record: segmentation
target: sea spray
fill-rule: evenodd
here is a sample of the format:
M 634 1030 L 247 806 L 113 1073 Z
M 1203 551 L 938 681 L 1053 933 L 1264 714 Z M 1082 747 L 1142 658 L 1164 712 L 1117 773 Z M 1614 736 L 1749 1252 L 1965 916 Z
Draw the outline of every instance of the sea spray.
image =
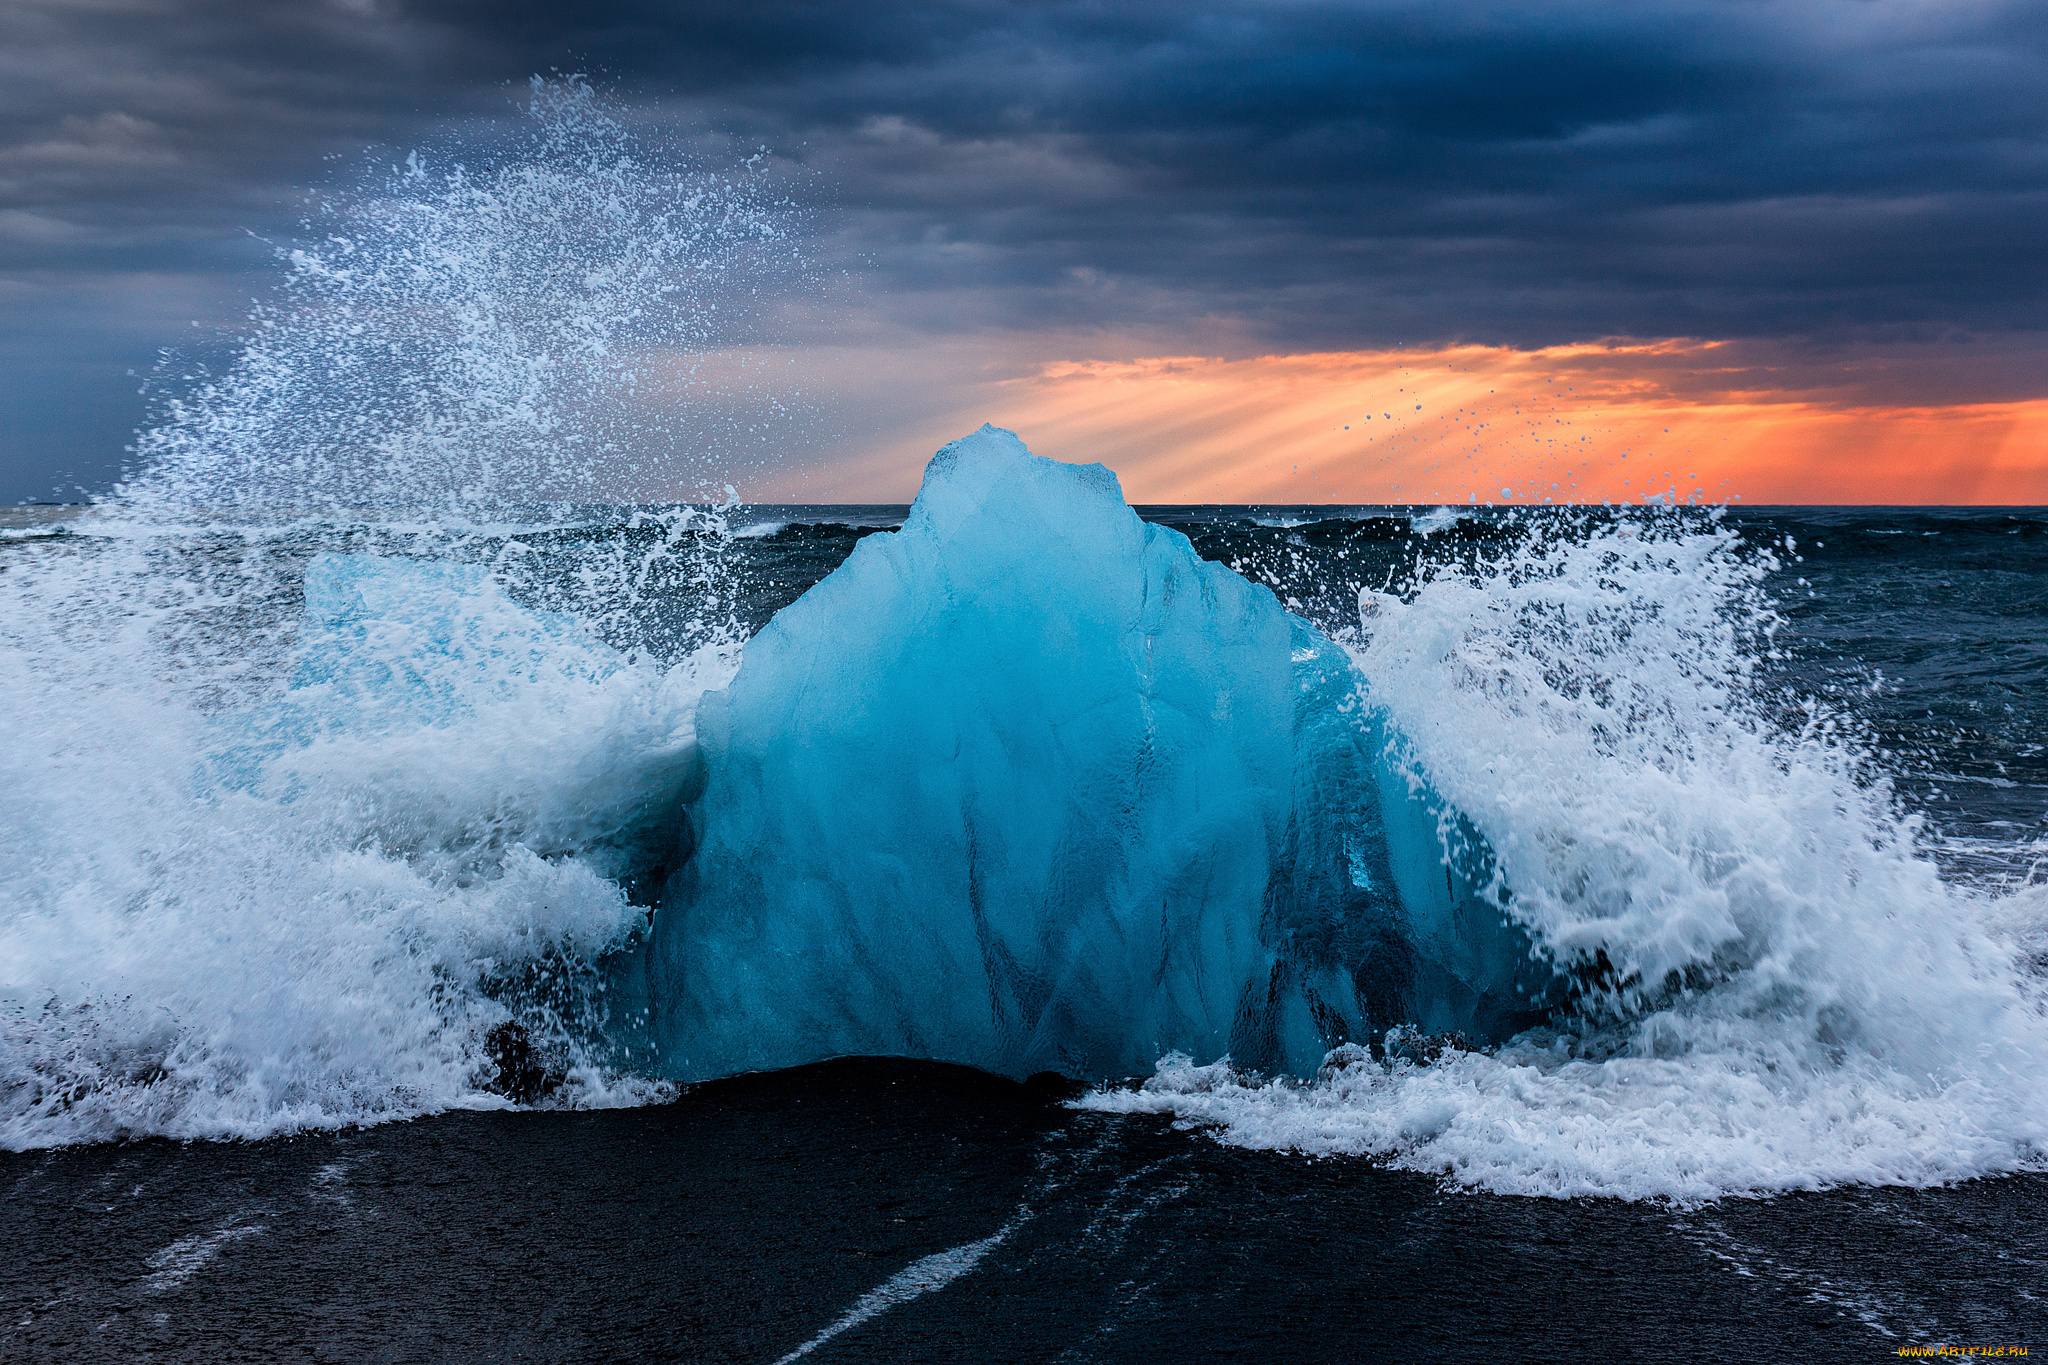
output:
M 718 405 L 677 405 L 676 368 L 736 335 L 728 317 L 788 269 L 790 215 L 753 166 L 716 176 L 648 154 L 587 85 L 537 83 L 522 135 L 442 161 L 419 157 L 331 207 L 319 239 L 290 252 L 280 299 L 259 309 L 236 364 L 173 400 L 126 484 L 60 537 L 12 545 L 0 586 L 0 1136 L 14 1148 L 137 1135 L 250 1136 L 494 1103 L 491 1030 L 516 1019 L 561 1081 L 556 1102 L 603 1105 L 662 1093 L 660 1086 L 604 1070 L 591 1043 L 607 1012 L 595 959 L 642 924 L 691 762 L 695 696 L 729 675 L 737 644 L 726 510 L 711 505 L 623 508 L 568 504 L 635 487 L 693 488 L 729 464 Z
M 409 155 L 385 177 L 319 201 L 302 241 L 281 251 L 284 274 L 275 299 L 257 306 L 232 369 L 169 386 L 164 419 L 139 438 L 135 469 L 110 510 L 125 516 L 404 521 L 503 519 L 508 509 L 577 501 L 609 504 L 673 496 L 678 487 L 713 496 L 749 457 L 759 458 L 762 427 L 788 435 L 788 412 L 772 383 L 725 388 L 710 357 L 740 345 L 761 302 L 794 288 L 807 272 L 795 228 L 801 216 L 760 157 L 716 174 L 631 131 L 585 80 L 535 81 L 524 120 L 492 141 Z
M 1504 905 L 1578 985 L 1572 1009 L 1492 1053 L 1448 1049 L 1431 1065 L 1342 1052 L 1315 1084 L 1297 1087 L 1172 1057 L 1140 1091 L 1096 1094 L 1095 1108 L 1170 1112 L 1242 1145 L 1375 1155 L 1468 1186 L 1515 1193 L 1692 1199 L 1854 1182 L 1925 1184 L 2040 1165 L 2048 1147 L 2048 1038 L 2039 979 L 2026 962 L 2048 908 L 2037 885 L 2009 894 L 1943 882 L 1851 725 L 1813 704 L 1788 709 L 1764 679 L 1778 618 L 1763 585 L 1778 563 L 1718 525 L 1661 516 L 1578 521 L 1486 560 L 1423 568 L 1402 592 L 1363 592 L 1360 628 L 1347 639 L 1364 681 L 1402 735 L 1398 755 L 1463 810 L 1496 850 Z

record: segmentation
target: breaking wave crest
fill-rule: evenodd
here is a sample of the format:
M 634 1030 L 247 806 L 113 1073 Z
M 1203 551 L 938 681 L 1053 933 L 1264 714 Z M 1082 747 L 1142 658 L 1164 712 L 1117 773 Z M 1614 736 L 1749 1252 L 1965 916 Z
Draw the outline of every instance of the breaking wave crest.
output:
M 0 943 L 0 1144 L 18 1147 L 139 1135 L 252 1136 L 507 1101 L 494 1089 L 589 1105 L 639 1100 L 664 1087 L 602 1068 L 593 1041 L 606 1016 L 598 954 L 645 921 L 635 878 L 647 876 L 690 760 L 696 695 L 729 674 L 739 635 L 728 590 L 726 514 L 714 506 L 585 509 L 562 501 L 653 479 L 687 486 L 715 468 L 717 426 L 681 428 L 644 398 L 681 359 L 731 339 L 730 307 L 786 263 L 785 214 L 750 167 L 719 177 L 647 156 L 588 85 L 537 81 L 521 132 L 461 163 L 420 159 L 336 203 L 287 259 L 281 296 L 258 311 L 233 369 L 185 388 L 140 442 L 137 472 L 64 534 L 13 547 L 0 583 Z M 539 1071 L 541 1084 L 503 1085 L 506 1067 Z
M 1373 1155 L 1471 1187 L 1523 1194 L 1695 1198 L 1859 1182 L 1918 1185 L 2038 1166 L 2048 1148 L 2048 1040 L 2038 966 L 2048 887 L 1993 890 L 1946 883 L 1918 848 L 1921 821 L 1900 811 L 1881 767 L 1848 719 L 1767 685 L 1779 618 L 1762 585 L 1778 561 L 1717 525 L 1656 517 L 1554 529 L 1487 563 L 1426 568 L 1402 591 L 1361 593 L 1359 629 L 1343 637 L 1369 688 L 1399 729 L 1401 761 L 1428 778 L 1484 833 L 1498 856 L 1497 894 L 1572 983 L 1572 1001 L 1553 1022 L 1486 1052 L 1449 1040 L 1334 1052 L 1314 1082 L 1270 1081 L 1170 1057 L 1141 1089 L 1093 1095 L 1094 1108 L 1171 1113 L 1245 1146 Z

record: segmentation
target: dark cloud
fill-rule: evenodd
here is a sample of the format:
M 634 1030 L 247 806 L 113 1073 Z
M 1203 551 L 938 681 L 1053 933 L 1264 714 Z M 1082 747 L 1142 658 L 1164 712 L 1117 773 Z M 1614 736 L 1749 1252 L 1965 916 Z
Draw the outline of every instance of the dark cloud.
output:
M 2048 328 L 2048 11 L 2033 3 L 1926 6 L 1875 0 L 1771 6 L 1734 2 L 1234 4 L 440 3 L 177 4 L 130 0 L 18 0 L 0 24 L 0 299 L 15 366 L 0 393 L 9 421 L 16 461 L 42 469 L 81 454 L 48 411 L 69 401 L 134 416 L 123 368 L 162 343 L 166 299 L 223 318 L 252 290 L 264 253 L 240 229 L 284 234 L 299 211 L 293 189 L 353 165 L 367 144 L 402 146 L 501 119 L 526 72 L 573 65 L 594 69 L 651 124 L 773 146 L 821 201 L 819 259 L 856 264 L 873 306 L 912 331 L 1050 327 L 1179 338 L 1188 346 L 1300 349 L 1457 340 L 1533 345 L 1611 335 L 1761 338 L 1809 347 L 1956 344 Z

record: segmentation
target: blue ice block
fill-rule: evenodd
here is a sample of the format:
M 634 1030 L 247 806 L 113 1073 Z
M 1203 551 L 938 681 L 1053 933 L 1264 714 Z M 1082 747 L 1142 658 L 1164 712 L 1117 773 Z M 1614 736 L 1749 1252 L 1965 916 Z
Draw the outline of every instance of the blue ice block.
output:
M 1049 1069 L 1084 1078 L 1145 1072 L 1169 1049 L 1269 1070 L 1312 1071 L 1329 1047 L 1399 1022 L 1499 1036 L 1543 977 L 1524 938 L 1475 888 L 1486 853 L 1446 856 L 1441 804 L 1389 765 L 1385 727 L 1343 651 L 1235 571 L 1202 561 L 1182 534 L 1138 519 L 1110 470 L 1032 457 L 1015 435 L 987 426 L 937 453 L 902 530 L 864 538 L 846 561 L 750 640 L 730 688 L 706 695 L 697 714 L 704 790 L 687 815 L 696 851 L 669 882 L 645 946 L 620 965 L 622 1043 L 667 1075 L 688 1080 L 862 1053 L 936 1058 L 1018 1076 Z

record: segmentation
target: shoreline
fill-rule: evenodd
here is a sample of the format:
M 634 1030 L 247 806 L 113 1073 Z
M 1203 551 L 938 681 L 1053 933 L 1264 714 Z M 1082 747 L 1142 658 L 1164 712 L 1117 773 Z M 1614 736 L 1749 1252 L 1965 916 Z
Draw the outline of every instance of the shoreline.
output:
M 807 1346 L 806 1360 L 1116 1361 L 1236 1355 L 1285 1362 L 1483 1352 L 1504 1358 L 1765 1359 L 1808 1340 L 1890 1355 L 1901 1346 L 2039 1344 L 2048 1312 L 2024 1287 L 2048 1256 L 2048 1176 L 2010 1176 L 1927 1190 L 1857 1188 L 1684 1208 L 1444 1192 L 1433 1180 L 1369 1163 L 1230 1149 L 1159 1118 L 1072 1112 L 1025 1086 L 955 1066 L 864 1058 L 703 1084 L 662 1106 L 598 1111 L 457 1111 L 352 1130 L 222 1144 L 164 1140 L 0 1154 L 5 1241 L 18 1252 L 0 1299 L 0 1359 L 572 1360 L 604 1357 L 777 1362 Z

